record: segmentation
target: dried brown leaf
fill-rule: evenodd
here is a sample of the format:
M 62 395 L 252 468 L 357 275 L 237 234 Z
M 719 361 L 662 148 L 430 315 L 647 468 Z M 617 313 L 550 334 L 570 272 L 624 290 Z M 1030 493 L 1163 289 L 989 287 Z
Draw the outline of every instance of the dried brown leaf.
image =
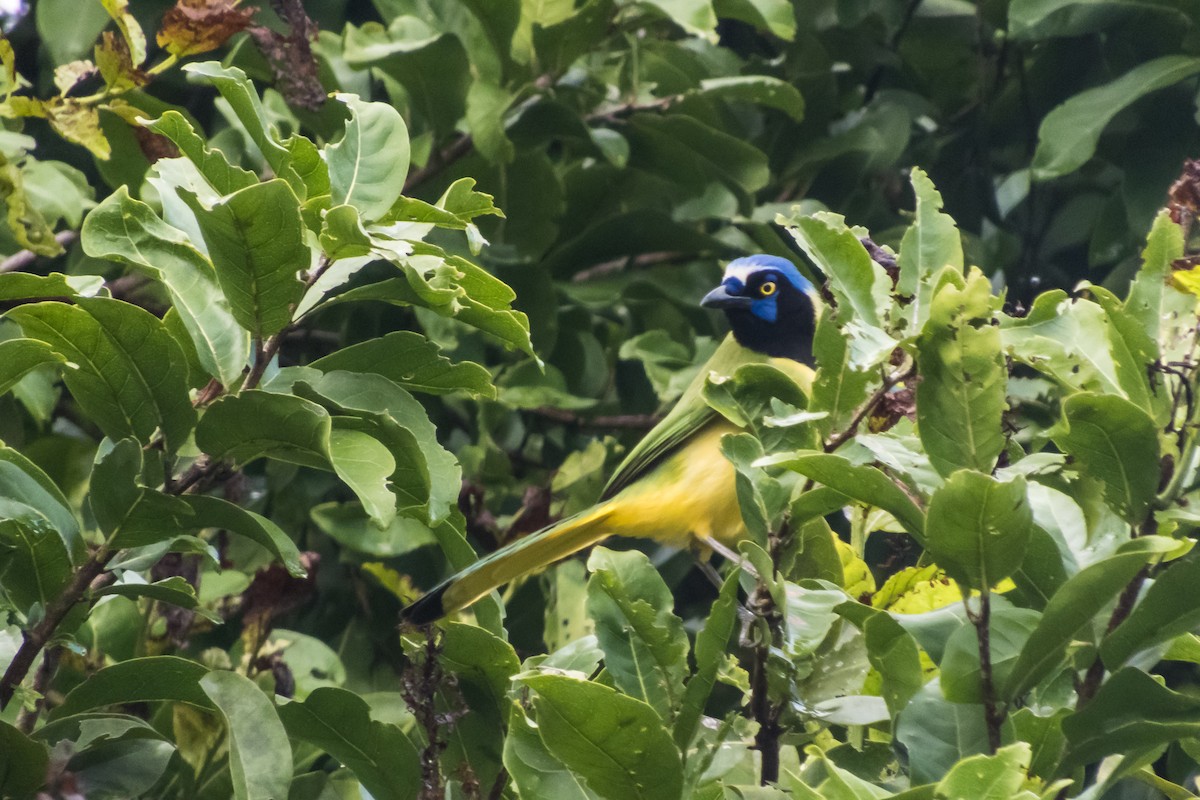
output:
M 178 0 L 175 6 L 166 12 L 156 37 L 157 43 L 174 56 L 183 57 L 211 51 L 221 47 L 233 35 L 247 28 L 255 12 L 253 7 L 239 7 L 238 0 Z

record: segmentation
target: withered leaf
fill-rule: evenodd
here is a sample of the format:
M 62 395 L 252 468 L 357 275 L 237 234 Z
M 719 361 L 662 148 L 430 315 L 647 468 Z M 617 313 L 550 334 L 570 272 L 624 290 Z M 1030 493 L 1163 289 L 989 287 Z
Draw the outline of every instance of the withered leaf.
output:
M 158 44 L 172 54 L 181 57 L 207 52 L 222 46 L 230 37 L 246 28 L 254 14 L 255 8 L 238 8 L 238 0 L 177 0 L 177 4 L 166 12 L 156 38 Z

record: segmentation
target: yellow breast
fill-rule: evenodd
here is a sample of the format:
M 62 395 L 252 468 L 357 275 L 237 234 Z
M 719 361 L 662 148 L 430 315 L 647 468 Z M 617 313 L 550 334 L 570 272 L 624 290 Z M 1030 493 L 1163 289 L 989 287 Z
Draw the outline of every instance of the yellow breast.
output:
M 665 460 L 649 474 L 620 493 L 609 502 L 610 511 L 605 520 L 605 527 L 613 534 L 654 539 L 676 547 L 689 547 L 693 538 L 712 538 L 732 546 L 746 535 L 736 495 L 735 470 L 720 451 L 720 437 L 728 433 L 737 433 L 739 429 L 720 417 L 702 429 L 674 454 Z

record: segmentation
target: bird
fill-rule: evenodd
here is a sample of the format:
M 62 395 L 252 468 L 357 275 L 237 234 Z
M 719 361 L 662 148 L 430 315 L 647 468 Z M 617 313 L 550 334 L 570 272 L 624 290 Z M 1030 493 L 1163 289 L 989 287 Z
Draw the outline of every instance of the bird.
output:
M 708 406 L 701 392 L 709 376 L 727 377 L 745 363 L 770 363 L 791 376 L 807 394 L 813 378 L 813 335 L 822 304 L 816 288 L 790 260 L 775 255 L 758 254 L 734 259 L 727 264 L 721 282 L 701 299 L 700 306 L 723 310 L 731 330 L 664 418 L 633 448 L 611 476 L 597 504 L 502 547 L 451 576 L 401 611 L 402 621 L 420 626 L 465 608 L 499 586 L 569 556 L 612 535 L 651 539 L 676 547 L 699 546 L 727 554 L 747 535 L 736 496 L 734 467 L 719 450 L 721 437 L 741 430 Z

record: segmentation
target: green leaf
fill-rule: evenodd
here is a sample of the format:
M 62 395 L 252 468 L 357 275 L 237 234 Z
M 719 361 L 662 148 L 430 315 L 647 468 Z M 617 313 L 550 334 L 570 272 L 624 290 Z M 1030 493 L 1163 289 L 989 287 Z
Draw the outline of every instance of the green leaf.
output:
M 654 7 L 690 34 L 703 36 L 715 30 L 717 19 L 710 0 L 655 0 L 646 4 Z
M 1126 667 L 1117 671 L 1102 685 L 1094 698 L 1081 710 L 1063 719 L 1063 730 L 1069 742 L 1061 767 L 1065 773 L 1081 765 L 1097 762 L 1106 755 L 1135 751 L 1200 735 L 1200 701 L 1189 695 L 1169 690 L 1151 676 L 1136 668 Z
M 162 281 L 170 294 L 172 303 L 189 334 L 201 364 L 208 373 L 225 385 L 232 385 L 241 374 L 249 358 L 250 337 L 234 318 L 228 301 L 218 285 L 216 274 L 210 261 L 192 245 L 185 233 L 163 222 L 149 206 L 129 197 L 127 187 L 121 186 L 92 211 L 84 222 L 81 238 L 84 251 L 92 257 L 112 259 L 135 267 Z
M 1182 228 L 1172 220 L 1168 211 L 1163 209 L 1156 217 L 1148 235 L 1145 248 L 1142 254 L 1142 265 L 1130 288 L 1125 304 L 1125 311 L 1138 320 L 1149 339 L 1158 342 L 1161 327 L 1165 283 L 1172 270 L 1172 263 L 1184 254 L 1184 240 Z
M 196 515 L 191 524 L 198 527 L 219 528 L 254 541 L 278 558 L 291 576 L 299 578 L 305 577 L 307 573 L 301 562 L 300 553 L 292 539 L 277 525 L 265 517 L 219 498 L 205 495 L 190 495 L 182 498 Z
M 191 510 L 183 499 L 142 486 L 140 482 L 143 464 L 141 448 L 132 439 L 122 439 L 98 459 L 92 474 L 89 495 L 90 506 L 97 523 L 106 536 L 108 544 L 112 549 L 143 546 L 168 541 L 184 533 L 191 525 Z
M 180 702 L 206 709 L 213 709 L 213 703 L 201 688 L 200 682 L 207 672 L 207 668 L 196 662 L 174 656 L 154 656 L 123 661 L 99 670 L 71 690 L 62 703 L 50 712 L 50 720 L 56 720 L 94 709 L 117 705 L 158 701 Z
M 1032 166 L 1034 178 L 1047 179 L 1068 174 L 1083 166 L 1093 155 L 1102 132 L 1112 118 L 1119 112 L 1147 94 L 1175 84 L 1200 72 L 1200 58 L 1169 54 L 1141 64 L 1110 83 L 1077 94 L 1055 108 L 1043 119 L 1038 132 L 1038 143 Z
M 332 423 L 328 413 L 321 406 L 298 397 L 253 389 L 234 396 L 222 397 L 207 408 L 196 429 L 196 445 L 214 458 L 231 460 L 239 464 L 245 464 L 263 456 L 329 470 L 328 451 Z
M 447 621 L 444 628 L 445 635 L 441 657 L 445 668 L 454 674 L 461 683 L 479 689 L 477 695 L 483 702 L 472 701 L 472 707 L 479 711 L 479 705 L 488 705 L 487 712 L 495 711 L 499 720 L 506 710 L 508 702 L 506 697 L 512 678 L 520 669 L 520 662 L 511 644 L 496 634 L 475 625 Z
M 855 368 L 850 362 L 850 342 L 834 320 L 824 314 L 818 320 L 813 341 L 813 358 L 818 367 L 813 381 L 809 406 L 811 410 L 828 412 L 828 416 L 814 423 L 824 438 L 835 431 L 843 430 L 850 421 L 861 404 L 866 401 L 869 388 L 876 379 L 871 372 Z
M 1065 658 L 1067 648 L 1085 626 L 1126 586 L 1148 561 L 1160 554 L 1153 545 L 1134 539 L 1113 555 L 1089 566 L 1070 578 L 1049 601 L 1036 628 L 1031 633 L 1013 667 L 1009 678 L 1001 687 L 998 694 L 1003 700 L 1011 700 L 1023 695 L 1060 666 Z
M 311 519 L 322 531 L 343 546 L 357 552 L 383 558 L 392 558 L 436 542 L 434 535 L 426 523 L 410 517 L 397 516 L 386 529 L 381 529 L 373 523 L 359 504 L 342 504 L 331 502 L 313 506 L 310 512 Z
M 396 463 L 387 447 L 368 433 L 341 427 L 335 418 L 328 445 L 329 460 L 335 472 L 358 496 L 371 519 L 381 529 L 389 528 L 396 515 L 396 496 L 388 489 L 388 479 L 396 469 Z
M 863 626 L 868 658 L 871 664 L 881 676 L 881 692 L 894 718 L 920 689 L 924 681 L 918 648 L 914 638 L 886 613 L 879 613 L 871 616 Z
M 72 560 L 62 538 L 41 515 L 41 511 L 18 501 L 0 498 L 0 573 L 3 589 L 10 603 L 22 613 L 27 615 L 45 607 L 57 598 L 70 579 L 72 572 Z
M 416 505 L 426 505 L 429 524 L 435 524 L 444 519 L 456 503 L 461 486 L 461 471 L 455 458 L 438 442 L 437 431 L 421 404 L 398 385 L 378 375 L 333 371 L 314 381 L 297 383 L 296 390 L 330 406 L 335 413 L 358 417 L 366 424 L 360 429 L 370 433 L 386 445 L 395 461 L 396 471 L 392 478 L 392 488 L 403 500 L 407 497 Z M 345 429 L 350 425 L 343 419 L 338 424 Z
M 988 591 L 1020 567 L 1029 538 L 1032 518 L 1026 495 L 1026 481 L 1020 477 L 1008 482 L 1001 482 L 984 473 L 960 470 L 932 495 L 925 521 L 925 546 L 938 565 L 965 588 Z
M 81 275 L 65 275 L 56 271 L 44 276 L 20 272 L 0 273 L 0 300 L 24 300 L 38 298 L 50 298 L 73 297 L 77 295 L 88 297 L 95 296 L 104 291 L 104 280 L 98 276 Z
M 912 783 L 919 784 L 940 781 L 957 762 L 966 757 L 987 752 L 988 742 L 982 705 L 951 703 L 945 699 L 935 679 L 923 687 L 900 714 L 896 722 L 895 739 L 907 750 Z
M 657 713 L 648 705 L 605 686 L 561 675 L 526 675 L 520 681 L 536 692 L 533 702 L 539 729 L 546 747 L 574 773 L 586 781 L 590 789 L 607 800 L 677 800 L 682 790 L 682 768 L 678 751 Z
M 515 146 L 505 133 L 505 113 L 516 97 L 507 90 L 496 84 L 478 80 L 471 83 L 466 98 L 466 122 L 476 148 L 490 162 L 504 164 L 511 162 L 515 156 Z
M 902 526 L 920 542 L 925 538 L 925 516 L 904 491 L 879 470 L 868 466 L 855 466 L 843 456 L 819 453 L 798 453 L 769 456 L 755 463 L 759 466 L 780 466 L 799 473 L 827 487 L 870 506 L 881 508 L 893 515 Z
M 146 122 L 145 127 L 170 139 L 184 156 L 193 163 L 218 194 L 226 195 L 259 182 L 253 172 L 231 165 L 222 151 L 218 149 L 210 149 L 185 116 L 174 110 L 167 110 L 157 119 Z M 126 187 L 122 186 L 114 194 L 127 192 Z
M 31 797 L 45 784 L 49 755 L 45 746 L 32 740 L 19 730 L 6 722 L 0 721 L 0 796 L 17 798 L 24 797 Z
M 292 750 L 287 735 L 272 702 L 254 682 L 239 674 L 227 671 L 212 671 L 199 680 L 199 687 L 211 700 L 225 721 L 229 743 L 229 760 L 235 800 L 276 800 L 287 797 L 293 770 Z
M 943 695 L 954 703 L 982 703 L 981 673 L 977 629 L 972 625 L 963 625 L 953 632 L 947 641 L 944 654 L 939 664 Z M 1015 608 L 996 608 L 991 611 L 989 626 L 989 641 L 994 686 L 1002 686 L 1010 678 L 1012 668 L 1040 617 L 1035 610 Z
M 931 462 L 941 475 L 948 476 L 962 467 L 990 473 L 1005 445 L 1001 424 L 1007 385 L 1007 371 L 1002 353 L 999 329 L 990 324 L 990 282 L 977 270 L 973 270 L 964 289 L 946 282 L 932 299 L 930 315 L 918 342 L 918 362 L 921 378 L 916 395 L 918 431 Z
M 912 299 L 903 312 L 911 322 L 910 332 L 915 333 L 921 330 L 930 312 L 930 302 L 934 283 L 933 278 L 947 266 L 962 270 L 964 262 L 961 238 L 954 220 L 942 211 L 943 203 L 942 198 L 925 172 L 915 166 L 911 172 L 911 182 L 917 199 L 913 223 L 906 231 L 902 239 L 898 259 L 900 273 L 896 288 L 897 294 Z
M 339 688 L 323 687 L 315 690 L 302 702 L 289 702 L 278 706 L 278 714 L 290 737 L 307 742 L 324 751 L 351 770 L 374 799 L 381 800 L 412 800 L 417 797 L 421 781 L 421 770 L 418 751 L 410 739 L 395 725 L 372 719 L 369 706 L 360 696 Z
M 261 152 L 274 175 L 285 180 L 297 195 L 302 196 L 306 187 L 292 166 L 292 153 L 281 144 L 272 130 L 262 103 L 252 84 L 243 71 L 235 67 L 223 67 L 218 61 L 185 64 L 183 71 L 216 87 L 230 106 L 252 140 Z
M 142 583 L 128 582 L 109 585 L 93 592 L 93 597 L 112 595 L 134 598 L 145 598 L 170 604 L 181 608 L 193 610 L 213 621 L 219 622 L 221 617 L 198 608 L 199 602 L 195 588 L 182 577 L 174 576 L 154 583 Z
M 63 380 L 86 415 L 114 440 L 131 436 L 148 445 L 160 431 L 170 451 L 182 446 L 195 424 L 197 418 L 188 394 L 187 370 L 182 351 L 160 321 L 145 310 L 121 301 L 98 298 L 78 298 L 75 306 L 51 302 L 36 303 L 12 309 L 6 316 L 21 325 L 27 336 L 46 342 L 76 368 L 64 370 Z
M 0 342 L 0 393 L 6 393 L 18 381 L 37 368 L 49 365 L 60 365 L 66 361 L 66 357 L 59 355 L 49 344 L 32 339 L 9 339 L 5 342 Z
M 820 267 L 828 279 L 839 306 L 847 307 L 852 313 L 854 320 L 869 327 L 883 328 L 885 310 L 891 306 L 890 290 L 891 283 L 882 267 L 872 259 L 853 231 L 846 225 L 844 219 L 836 215 L 821 213 L 813 216 L 794 218 L 785 222 L 789 231 L 810 259 Z
M 215 203 L 211 209 L 205 208 L 194 193 L 181 189 L 179 194 L 195 214 L 222 290 L 229 302 L 234 318 L 257 340 L 281 331 L 291 320 L 292 312 L 305 291 L 298 273 L 310 267 L 310 253 L 304 242 L 304 228 L 296 195 L 285 181 L 276 179 L 239 190 Z
M 1195 7 L 1189 3 L 1180 3 L 1175 0 L 1014 0 L 1008 10 L 1010 34 L 1014 39 L 1029 41 L 1119 29 L 1123 22 L 1145 20 L 1151 14 L 1171 15 L 1170 23 L 1187 24 L 1195 19 Z
M 716 681 L 718 671 L 723 666 L 730 637 L 736 624 L 738 607 L 737 596 L 740 574 L 740 569 L 735 569 L 727 576 L 718 596 L 710 609 L 703 628 L 697 634 L 694 649 L 696 670 L 688 680 L 673 729 L 674 740 L 681 751 L 686 752 L 695 737 L 706 705 Z
M 328 167 L 333 205 L 348 204 L 358 209 L 365 221 L 372 222 L 385 216 L 401 194 L 408 171 L 410 150 L 408 130 L 400 113 L 392 106 L 385 103 L 362 101 L 356 95 L 337 93 L 335 98 L 346 105 L 350 113 L 343 137 L 339 141 L 324 148 L 324 156 Z
M 552 755 L 542 738 L 538 727 L 527 717 L 522 705 L 513 702 L 508 719 L 508 731 L 504 741 L 503 762 L 521 796 L 553 798 L 557 800 L 598 800 L 598 796 L 558 759 Z
M 11 504 L 5 517 L 20 518 L 27 512 L 31 520 L 44 521 L 61 539 L 72 561 L 79 561 L 85 552 L 78 519 L 72 509 L 72 504 L 50 477 L 28 458 L 13 448 L 0 447 L 0 498 L 6 498 Z
M 311 363 L 311 367 L 327 372 L 342 370 L 353 372 L 378 374 L 409 390 L 441 395 L 463 390 L 478 396 L 494 398 L 497 393 L 487 369 L 471 361 L 455 363 L 441 355 L 439 348 L 425 336 L 409 331 L 395 331 L 378 338 L 346 347 Z
M 778 109 L 786 114 L 797 123 L 804 119 L 805 107 L 804 98 L 796 87 L 778 78 L 766 75 L 744 75 L 703 79 L 695 93 L 703 97 L 752 103 L 761 106 Z M 791 16 L 792 10 L 788 6 L 787 13 Z
M 947 800 L 1011 800 L 1019 795 L 1027 777 L 1027 773 L 1032 755 L 1031 746 L 1025 742 L 1018 742 L 1002 748 L 992 755 L 975 755 L 958 762 L 941 781 L 935 790 L 935 796 Z
M 581 56 L 587 53 L 608 31 L 613 21 L 615 6 L 614 0 L 587 0 L 568 17 L 545 24 L 535 25 L 532 31 L 533 46 L 538 58 L 538 69 L 554 74 L 562 74 Z M 709 0 L 668 0 L 672 2 L 696 2 L 707 3 Z
M 595 623 L 595 632 L 605 656 L 606 667 L 617 687 L 626 694 L 646 702 L 668 723 L 673 717 L 683 696 L 683 678 L 687 668 L 688 644 L 682 621 L 673 612 L 674 600 L 664 581 L 645 555 L 637 551 L 616 552 L 597 546 L 589 556 L 588 567 L 592 574 L 587 587 L 587 612 Z
M 1138 651 L 1172 639 L 1181 634 L 1194 630 L 1200 623 L 1200 595 L 1193 590 L 1200 584 L 1200 559 L 1194 556 L 1173 563 L 1153 580 L 1129 616 L 1104 637 L 1100 652 L 1108 669 L 1116 670 Z
M 1054 437 L 1055 444 L 1074 459 L 1073 465 L 1082 474 L 1102 482 L 1105 499 L 1124 519 L 1135 525 L 1141 522 L 1154 498 L 1160 479 L 1158 436 L 1157 427 L 1146 411 L 1127 400 L 1116 396 L 1083 393 L 1070 396 L 1062 404 L 1067 430 Z

